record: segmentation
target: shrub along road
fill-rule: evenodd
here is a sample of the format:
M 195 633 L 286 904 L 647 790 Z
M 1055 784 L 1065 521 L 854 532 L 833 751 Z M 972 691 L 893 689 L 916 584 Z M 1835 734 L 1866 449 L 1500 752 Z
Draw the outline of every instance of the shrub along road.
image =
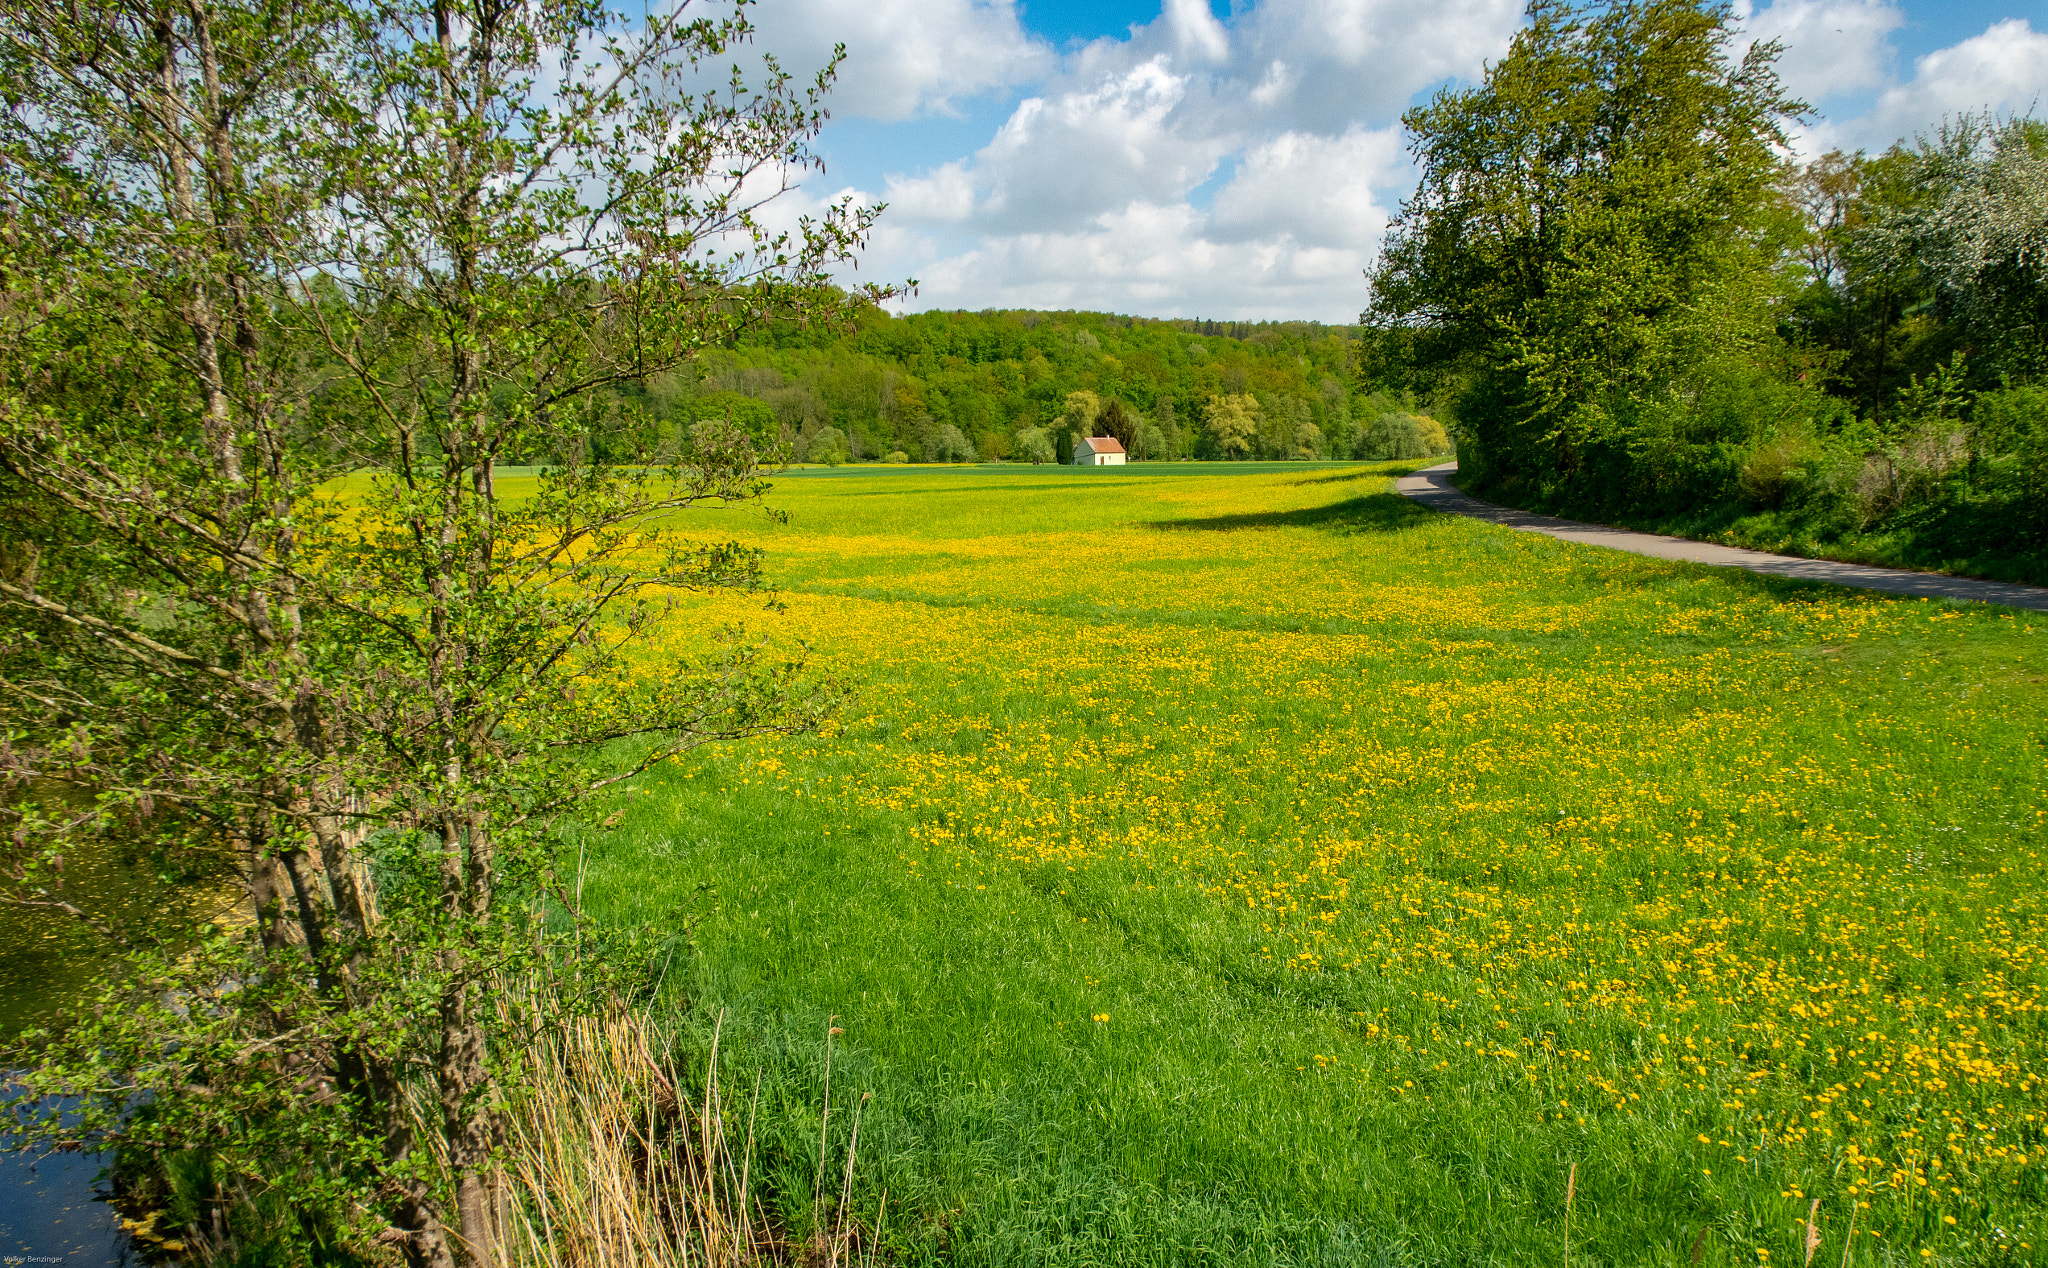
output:
M 1656 558 L 1687 561 L 1865 589 L 1932 598 L 1945 598 L 2048 611 L 2048 587 L 2037 587 L 1769 553 L 1551 517 L 1489 503 L 1466 494 L 1449 482 L 1458 465 L 1453 462 L 1430 467 L 1396 480 L 1397 492 L 1439 511 L 1476 518 L 1518 530 L 1540 533 L 1561 540 L 1610 548 Z

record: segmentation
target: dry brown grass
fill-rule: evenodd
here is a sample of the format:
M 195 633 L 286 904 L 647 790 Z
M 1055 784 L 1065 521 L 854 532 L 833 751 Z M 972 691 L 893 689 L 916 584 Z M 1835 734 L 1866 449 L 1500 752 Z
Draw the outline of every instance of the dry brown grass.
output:
M 667 1046 L 639 1019 L 621 1010 L 601 1018 L 581 1018 L 553 1028 L 531 1055 L 533 1083 L 509 1119 L 505 1191 L 495 1262 L 505 1268 L 685 1268 L 796 1262 L 834 1267 L 862 1262 L 856 1245 L 865 1231 L 845 1218 L 800 1246 L 783 1239 L 752 1189 L 757 1086 L 742 1105 L 731 1103 L 718 1078 L 717 1038 L 705 1066 L 701 1093 L 687 1092 L 670 1064 Z M 858 1138 L 848 1146 L 840 1211 L 850 1194 Z

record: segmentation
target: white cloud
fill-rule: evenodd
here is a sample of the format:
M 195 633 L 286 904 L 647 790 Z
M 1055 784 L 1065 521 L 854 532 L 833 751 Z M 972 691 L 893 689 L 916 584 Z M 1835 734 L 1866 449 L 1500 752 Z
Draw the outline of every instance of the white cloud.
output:
M 1205 236 L 1205 217 L 1187 204 L 1135 203 L 1081 232 L 986 237 L 972 249 L 926 268 L 918 307 L 1014 307 L 1106 309 L 1125 312 L 1229 315 L 1244 318 L 1316 318 L 1333 321 L 1353 321 L 1364 300 L 1361 272 L 1371 260 L 1368 247 L 1336 248 L 1300 244 L 1287 237 L 1225 244 Z
M 1790 94 L 1815 104 L 1830 97 L 1865 92 L 1888 83 L 1893 52 L 1888 39 L 1906 21 L 1903 12 L 1889 0 L 1780 0 L 1754 12 L 1747 0 L 1741 0 L 1735 9 L 1747 36 L 1754 40 L 1776 40 L 1785 46 L 1776 68 Z
M 1263 0 L 1239 21 L 1238 78 L 1254 82 L 1275 62 L 1287 67 L 1288 87 L 1262 103 L 1287 126 L 1334 133 L 1356 122 L 1388 123 L 1417 93 L 1447 79 L 1478 80 L 1487 60 L 1501 57 L 1522 21 L 1523 0 Z
M 1275 59 L 1268 67 L 1265 75 L 1249 95 L 1252 102 L 1261 106 L 1272 106 L 1278 103 L 1293 85 L 1293 78 L 1285 62 Z
M 888 204 L 890 218 L 920 223 L 967 221 L 975 209 L 976 187 L 965 158 L 946 164 L 921 177 L 889 176 L 883 201 Z
M 1747 37 L 1778 40 L 1786 46 L 1777 67 L 1788 92 L 1821 108 L 1817 120 L 1794 131 L 1794 149 L 1807 158 L 1834 148 L 1877 150 L 1934 130 L 1944 118 L 1975 110 L 2023 111 L 2040 104 L 2048 82 L 2048 33 L 2034 31 L 2025 18 L 1997 22 L 1980 34 L 1916 59 L 1909 79 L 1901 81 L 1891 69 L 1898 57 L 1891 41 L 1908 20 L 1895 0 L 1782 0 L 1753 12 L 1745 1 L 1736 7 Z
M 1477 77 L 1486 57 L 1502 51 L 1519 21 L 1521 0 L 1271 0 L 1224 25 L 1202 0 L 1167 0 L 1157 21 L 1074 50 L 974 155 L 885 179 L 886 218 L 933 235 L 939 259 L 910 260 L 887 253 L 883 273 L 914 273 L 923 281 L 916 305 L 1087 305 L 1150 313 L 1190 311 L 1353 320 L 1365 299 L 1362 275 L 1387 221 L 1388 192 L 1408 183 L 1400 131 L 1390 118 L 1417 91 L 1449 75 Z M 1232 157 L 1236 167 L 1207 210 L 1197 205 L 1197 192 Z
M 1214 16 L 1205 0 L 1166 0 L 1162 12 L 1162 20 L 1171 34 L 1175 50 L 1210 63 L 1222 62 L 1229 54 L 1229 40 L 1222 24 Z
M 1223 241 L 1289 238 L 1301 244 L 1347 248 L 1378 242 L 1388 217 L 1374 193 L 1401 179 L 1409 169 L 1402 159 L 1402 135 L 1398 126 L 1373 130 L 1356 126 L 1336 138 L 1289 131 L 1251 147 L 1233 178 L 1216 196 L 1210 223 L 1211 236 Z
M 942 109 L 976 94 L 1016 100 L 1003 123 L 972 153 L 870 180 L 890 207 L 861 276 L 922 278 L 917 306 L 1088 306 L 1138 313 L 1353 318 L 1366 299 L 1363 279 L 1394 204 L 1412 182 L 1397 115 L 1436 84 L 1476 82 L 1521 26 L 1524 0 L 1257 0 L 1219 21 L 1207 0 L 1163 0 L 1156 20 L 1057 54 L 1022 30 L 1015 0 L 783 0 L 774 40 L 790 41 L 794 29 L 841 32 L 855 57 L 834 107 L 890 120 Z M 1881 147 L 1963 109 L 2024 109 L 2048 82 L 2048 37 L 2017 18 L 1919 60 L 1901 82 L 1893 42 L 1905 24 L 1904 0 L 1740 0 L 1744 38 L 1781 40 L 1780 73 L 1790 93 L 1858 116 L 1814 124 L 1796 139 L 1803 152 L 1839 145 Z M 880 46 L 883 64 L 863 63 L 861 49 Z M 1206 200 L 1218 171 L 1230 174 Z
M 866 247 L 853 263 L 836 270 L 842 283 L 848 285 L 876 284 L 899 286 L 916 275 L 921 267 L 957 248 L 899 217 L 886 214 L 871 228 Z M 793 241 L 800 241 L 803 220 L 819 221 L 847 206 L 856 211 L 872 207 L 877 200 L 869 193 L 848 185 L 827 191 L 798 186 L 759 205 L 754 217 L 768 236 L 787 233 Z M 743 201 L 752 202 L 775 193 L 775 172 L 762 172 L 742 189 Z M 747 246 L 744 237 L 736 231 L 717 245 L 724 251 L 737 251 Z
M 958 221 L 971 217 L 979 227 L 996 232 L 1067 231 L 1135 201 L 1165 202 L 1177 199 L 1206 178 L 1231 145 L 1187 124 L 1185 104 L 1190 91 L 1189 77 L 1171 73 L 1164 54 L 1087 85 L 1021 102 L 991 140 L 970 162 L 957 161 L 918 177 L 889 178 L 891 209 L 914 219 Z
M 1366 299 L 1363 279 L 1388 215 L 1376 191 L 1406 179 L 1399 128 L 1352 128 L 1335 137 L 1289 131 L 1251 144 L 1208 212 L 1196 208 L 1184 196 L 1138 197 L 1082 221 L 1051 227 L 1001 225 L 997 216 L 958 217 L 960 168 L 953 164 L 916 182 L 892 183 L 892 198 L 912 194 L 921 209 L 938 207 L 955 249 L 934 260 L 913 261 L 877 246 L 883 269 L 915 272 L 922 283 L 912 307 L 1080 307 L 1139 313 L 1354 320 Z M 1032 127 L 1048 106 L 1028 112 Z M 918 245 L 942 248 L 941 241 L 926 239 Z
M 958 100 L 1006 89 L 1044 75 L 1055 63 L 1051 48 L 1022 29 L 1013 0 L 787 0 L 749 7 L 749 19 L 757 26 L 756 46 L 775 54 L 787 70 L 806 76 L 829 61 L 835 41 L 846 43 L 847 57 L 829 102 L 835 113 L 896 122 L 925 112 L 950 110 Z
M 1917 59 L 1912 80 L 1885 90 L 1869 112 L 1836 128 L 1838 143 L 1877 149 L 1921 133 L 1932 133 L 1943 118 L 1971 111 L 2024 111 L 2042 104 L 2048 85 L 2048 32 L 2035 32 L 2026 19 L 2014 18 L 1996 23 L 1980 35 Z

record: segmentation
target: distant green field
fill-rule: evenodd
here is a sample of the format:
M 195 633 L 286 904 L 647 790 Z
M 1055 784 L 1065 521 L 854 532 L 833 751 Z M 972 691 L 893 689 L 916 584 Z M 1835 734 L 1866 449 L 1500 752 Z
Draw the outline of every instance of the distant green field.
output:
M 787 526 L 739 511 L 704 514 L 690 528 L 763 545 L 787 611 L 733 599 L 686 601 L 699 626 L 733 619 L 788 646 L 802 638 L 855 692 L 834 734 L 711 753 L 645 781 L 589 850 L 587 896 L 601 916 L 691 926 L 694 950 L 671 965 L 667 993 L 700 1036 L 723 1015 L 726 1081 L 744 1092 L 761 1070 L 765 1182 L 800 1235 L 810 1214 L 827 1020 L 836 1017 L 832 1134 L 839 1151 L 864 1092 L 855 1210 L 871 1226 L 885 1194 L 884 1261 L 915 1264 L 1448 1264 L 1562 1262 L 1567 1226 L 1572 1264 L 1801 1264 L 1813 1200 L 1821 1264 L 1855 1263 L 2041 1263 L 2048 1230 L 2043 769 L 2048 667 L 2038 615 L 1870 595 L 1585 548 L 1426 512 L 1392 494 L 1385 467 L 1005 467 L 792 477 L 775 494 Z
M 789 476 L 873 477 L 878 474 L 913 474 L 1017 472 L 1066 473 L 1080 479 L 1109 475 L 1190 475 L 1207 477 L 1346 468 L 1356 469 L 1359 464 L 1346 461 L 1252 461 L 1224 463 L 1189 461 L 1137 462 L 1118 467 L 1081 468 L 1062 464 L 1037 465 L 1016 463 L 939 464 L 910 467 L 882 467 L 854 464 L 833 467 L 801 466 L 790 470 Z

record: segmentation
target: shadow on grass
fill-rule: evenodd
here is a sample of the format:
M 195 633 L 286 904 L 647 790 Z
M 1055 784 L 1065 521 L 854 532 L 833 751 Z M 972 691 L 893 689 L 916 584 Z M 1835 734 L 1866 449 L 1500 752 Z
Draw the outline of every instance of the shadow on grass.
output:
M 1396 531 L 1420 524 L 1437 516 L 1432 510 L 1392 492 L 1380 492 L 1324 506 L 1291 511 L 1252 513 L 1148 522 L 1148 527 L 1160 531 L 1228 532 L 1241 530 L 1296 527 L 1320 529 L 1339 533 Z
M 1447 456 L 1441 455 L 1417 460 L 1386 460 L 1354 463 L 1346 469 L 1324 475 L 1310 476 L 1288 482 L 1290 487 L 1299 487 L 1347 482 L 1371 478 L 1397 478 L 1445 461 Z

